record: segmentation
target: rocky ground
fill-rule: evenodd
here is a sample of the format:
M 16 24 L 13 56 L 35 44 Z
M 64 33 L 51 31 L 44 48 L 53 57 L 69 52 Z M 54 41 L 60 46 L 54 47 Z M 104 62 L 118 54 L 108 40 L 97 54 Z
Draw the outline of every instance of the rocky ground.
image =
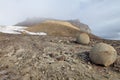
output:
M 62 37 L 44 36 L 40 36 L 20 35 L 16 35 L 0 34 L 0 80 L 120 80 L 120 54 L 120 41 L 114 41 L 98 39 L 91 39 L 91 41 L 89 45 L 85 45 L 79 44 L 75 42 L 75 38 L 69 37 Z M 100 42 L 105 42 L 113 46 L 114 46 L 118 53 L 118 61 L 116 62 L 112 65 L 108 67 L 105 67 L 100 65 L 96 65 L 91 62 L 89 58 L 89 52 L 94 45 L 95 44 Z

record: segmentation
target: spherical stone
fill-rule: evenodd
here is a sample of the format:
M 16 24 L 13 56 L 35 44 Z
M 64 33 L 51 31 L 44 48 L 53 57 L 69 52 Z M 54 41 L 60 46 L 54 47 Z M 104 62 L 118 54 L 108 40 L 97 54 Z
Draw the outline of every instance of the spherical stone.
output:
M 87 33 L 82 33 L 80 34 L 76 37 L 77 44 L 78 43 L 85 44 L 89 44 L 90 40 L 90 39 Z
M 92 49 L 89 55 L 90 58 L 93 63 L 102 65 L 107 66 L 108 66 L 114 63 L 117 57 L 117 53 L 115 49 L 111 46 L 105 43 L 99 43 L 95 45 Z

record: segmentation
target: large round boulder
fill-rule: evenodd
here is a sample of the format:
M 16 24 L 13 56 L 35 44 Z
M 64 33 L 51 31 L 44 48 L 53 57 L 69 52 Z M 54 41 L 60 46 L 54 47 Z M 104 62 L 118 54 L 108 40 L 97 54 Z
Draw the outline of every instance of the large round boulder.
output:
M 115 49 L 111 46 L 105 43 L 99 43 L 97 44 L 92 48 L 90 53 L 89 56 L 92 62 L 96 64 L 105 65 L 103 66 L 108 66 L 114 63 L 117 57 L 117 53 Z
M 77 43 L 84 44 L 89 44 L 90 40 L 90 39 L 87 33 L 82 33 L 80 34 L 76 37 L 76 39 Z

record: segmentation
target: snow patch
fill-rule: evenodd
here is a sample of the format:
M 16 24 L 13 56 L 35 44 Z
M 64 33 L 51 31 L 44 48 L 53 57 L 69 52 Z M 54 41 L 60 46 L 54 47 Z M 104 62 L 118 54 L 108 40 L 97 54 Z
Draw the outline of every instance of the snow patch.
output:
M 22 33 L 33 35 L 47 35 L 47 33 L 41 32 L 30 32 L 26 30 L 21 30 L 21 34 Z
M 28 27 L 16 26 L 0 26 L 0 32 L 4 33 L 13 34 L 22 34 L 19 32 L 18 31 L 26 29 Z
M 28 27 L 20 26 L 0 26 L 0 32 L 10 34 L 20 34 L 25 33 L 31 35 L 47 35 L 47 33 L 41 32 L 30 32 L 26 30 L 24 30 Z

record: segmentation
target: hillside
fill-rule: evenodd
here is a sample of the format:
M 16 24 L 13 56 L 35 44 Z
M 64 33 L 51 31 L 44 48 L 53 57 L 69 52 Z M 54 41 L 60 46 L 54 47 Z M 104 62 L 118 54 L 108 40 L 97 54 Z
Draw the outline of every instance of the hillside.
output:
M 73 37 L 77 35 L 77 34 L 81 32 L 80 29 L 74 26 L 67 22 L 57 21 L 48 21 L 41 23 L 37 25 L 30 27 L 29 27 L 25 30 L 32 32 L 44 32 L 51 36 L 51 35 L 54 36 L 66 36 L 69 37 L 67 36 L 71 37 L 69 36 Z
M 78 19 L 72 20 L 60 20 L 56 19 L 44 18 L 28 18 L 30 19 L 26 19 L 25 21 L 17 23 L 17 24 L 14 25 L 17 26 L 28 26 L 29 27 L 34 26 L 47 21 L 54 21 L 59 22 L 57 21 L 62 22 L 66 22 L 73 25 L 74 26 L 80 28 L 82 32 L 83 31 L 89 33 L 91 33 L 91 30 L 88 26 L 88 25 L 81 23 Z
M 76 20 L 68 20 L 68 22 L 69 22 L 73 25 L 79 28 L 83 31 L 88 33 L 92 33 L 92 32 L 88 25 L 84 24 L 79 21 L 79 19 L 74 19 Z
M 17 34 L 32 35 L 44 35 L 57 36 L 61 36 L 66 37 L 64 36 L 69 37 L 76 37 L 76 35 L 82 32 L 83 32 L 85 31 L 81 31 L 81 29 L 77 27 L 66 21 L 51 20 L 47 20 L 37 25 L 29 27 L 23 26 L 0 26 L 0 32 L 2 33 L 13 34 Z M 100 38 L 96 36 L 90 33 L 89 32 L 89 35 L 92 39 L 92 37 L 94 38 L 98 38 L 98 39 Z
M 47 20 L 34 26 L 29 27 L 25 30 L 32 32 L 44 32 L 48 34 L 46 35 L 55 36 L 62 36 L 66 37 L 64 36 L 69 37 L 75 37 L 80 33 L 85 32 L 87 32 L 82 29 L 84 28 L 80 28 L 75 26 L 71 23 L 67 22 L 69 21 L 65 21 L 51 20 Z M 88 34 L 93 35 L 91 33 Z

